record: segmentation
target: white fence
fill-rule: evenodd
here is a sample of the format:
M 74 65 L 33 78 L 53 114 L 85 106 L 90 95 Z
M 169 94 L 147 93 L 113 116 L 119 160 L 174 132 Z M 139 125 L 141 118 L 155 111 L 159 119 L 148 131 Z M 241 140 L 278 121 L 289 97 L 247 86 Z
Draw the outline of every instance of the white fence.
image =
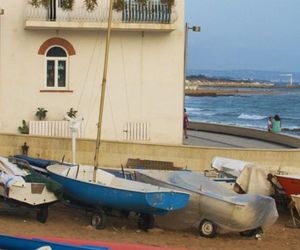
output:
M 69 126 L 69 121 L 29 121 L 29 134 L 34 135 L 43 136 L 64 137 L 71 137 L 71 134 Z M 81 122 L 79 131 L 77 137 L 82 139 L 83 135 L 83 127 Z
M 150 136 L 150 123 L 144 122 L 128 122 L 124 124 L 123 135 L 124 135 L 123 139 L 126 141 L 150 141 L 151 137 Z

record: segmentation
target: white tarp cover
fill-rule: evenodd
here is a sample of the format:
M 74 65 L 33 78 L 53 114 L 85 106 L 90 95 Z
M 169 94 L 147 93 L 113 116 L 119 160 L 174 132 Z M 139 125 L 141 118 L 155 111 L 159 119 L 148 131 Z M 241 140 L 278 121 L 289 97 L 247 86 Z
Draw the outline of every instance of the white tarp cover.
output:
M 219 156 L 215 157 L 214 156 L 211 167 L 219 171 L 224 172 L 235 177 L 238 177 L 246 166 L 250 167 L 251 166 L 255 164 L 249 162 L 233 159 L 222 157 L 217 157 Z
M 5 172 L 5 173 L 10 175 L 25 176 L 28 174 L 26 171 L 19 168 L 14 164 L 8 161 L 8 158 L 2 157 L 0 155 L 0 171 Z
M 260 195 L 238 194 L 221 186 L 217 183 L 200 174 L 188 171 L 168 171 L 146 170 L 137 170 L 135 175 L 138 180 L 162 186 L 175 188 L 182 191 L 187 191 L 191 194 L 188 206 L 184 209 L 172 212 L 165 216 L 156 218 L 157 225 L 163 228 L 180 229 L 188 228 L 192 226 L 198 226 L 200 222 L 204 219 L 210 220 L 216 224 L 222 229 L 241 232 L 247 230 L 255 229 L 259 227 L 265 228 L 274 224 L 278 217 L 278 213 L 276 208 L 275 201 L 269 197 Z
M 20 176 L 10 175 L 0 171 L 0 183 L 1 183 L 6 187 L 4 188 L 9 188 L 13 185 L 15 185 L 21 187 L 25 184 L 25 180 Z
M 255 165 L 251 166 L 249 165 L 244 168 L 240 175 L 237 179 L 236 182 L 244 192 L 250 194 L 273 195 L 274 191 L 271 184 L 267 179 L 268 174 L 270 173 L 274 175 L 277 174 L 300 174 L 300 169 L 298 168 L 289 167 L 269 166 L 263 166 Z

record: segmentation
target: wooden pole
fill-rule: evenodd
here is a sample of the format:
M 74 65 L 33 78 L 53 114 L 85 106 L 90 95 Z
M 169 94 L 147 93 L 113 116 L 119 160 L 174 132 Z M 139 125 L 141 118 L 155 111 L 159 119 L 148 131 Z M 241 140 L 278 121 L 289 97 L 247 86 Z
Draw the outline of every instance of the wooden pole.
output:
M 109 53 L 111 34 L 112 15 L 113 9 L 113 0 L 110 0 L 109 9 L 108 23 L 106 39 L 105 55 L 104 62 L 103 77 L 101 89 L 100 106 L 100 108 L 98 122 L 97 126 L 98 128 L 97 132 L 96 147 L 94 159 L 94 169 L 93 180 L 95 183 L 96 179 L 96 172 L 99 165 L 99 160 L 100 142 L 101 138 L 102 122 L 103 118 L 104 102 L 106 89 L 107 75 L 108 65 Z

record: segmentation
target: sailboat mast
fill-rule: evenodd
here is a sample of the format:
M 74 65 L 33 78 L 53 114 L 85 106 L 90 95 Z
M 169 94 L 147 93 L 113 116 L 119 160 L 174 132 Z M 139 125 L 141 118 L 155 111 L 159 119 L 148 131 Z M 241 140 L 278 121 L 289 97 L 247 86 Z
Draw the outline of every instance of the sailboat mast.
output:
M 108 23 L 106 39 L 105 55 L 104 62 L 103 76 L 101 89 L 100 106 L 99 112 L 98 123 L 97 128 L 98 126 L 97 133 L 96 146 L 94 160 L 94 182 L 96 178 L 96 169 L 98 168 L 99 164 L 99 156 L 100 144 L 101 134 L 103 115 L 104 105 L 104 101 L 106 89 L 107 75 L 108 65 L 109 53 L 111 34 L 112 15 L 113 5 L 113 0 L 110 0 L 109 9 Z

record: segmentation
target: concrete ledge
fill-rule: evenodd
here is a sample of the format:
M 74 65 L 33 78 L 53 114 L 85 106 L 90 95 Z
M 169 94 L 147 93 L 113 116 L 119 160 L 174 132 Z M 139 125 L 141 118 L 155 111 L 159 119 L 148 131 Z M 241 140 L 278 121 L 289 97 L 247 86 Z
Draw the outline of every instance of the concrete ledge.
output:
M 121 142 L 103 141 L 100 148 L 100 165 L 107 167 L 119 167 L 126 164 L 128 158 L 167 161 L 173 162 L 175 166 L 182 167 L 186 167 L 193 170 L 200 171 L 210 168 L 212 159 L 216 156 L 221 156 L 243 160 L 265 165 L 299 167 L 300 157 L 300 149 L 274 149 L 270 150 L 264 149 L 243 149 L 221 148 L 216 148 L 176 145 L 165 145 L 143 144 Z M 61 160 L 64 155 L 66 161 L 71 162 L 71 138 L 65 138 L 42 137 L 16 134 L 0 134 L 0 155 L 7 156 L 21 153 L 21 146 L 26 142 L 29 147 L 29 154 L 30 156 L 56 160 Z M 83 164 L 93 164 L 95 144 L 95 140 L 83 139 L 79 139 L 77 145 L 77 162 Z
M 49 29 L 56 30 L 100 30 L 107 31 L 107 23 L 101 22 L 80 22 L 58 21 L 43 21 L 25 20 L 25 30 L 45 30 Z M 161 32 L 173 32 L 176 28 L 175 24 L 148 23 L 128 23 L 125 22 L 121 23 L 112 23 L 112 31 L 140 31 Z
M 190 122 L 189 129 L 194 130 L 210 132 L 223 134 L 234 135 L 249 138 L 256 139 L 279 144 L 287 146 L 293 148 L 300 148 L 300 137 L 283 134 L 277 134 L 268 132 L 263 130 L 247 128 L 232 126 L 216 124 L 206 123 Z

